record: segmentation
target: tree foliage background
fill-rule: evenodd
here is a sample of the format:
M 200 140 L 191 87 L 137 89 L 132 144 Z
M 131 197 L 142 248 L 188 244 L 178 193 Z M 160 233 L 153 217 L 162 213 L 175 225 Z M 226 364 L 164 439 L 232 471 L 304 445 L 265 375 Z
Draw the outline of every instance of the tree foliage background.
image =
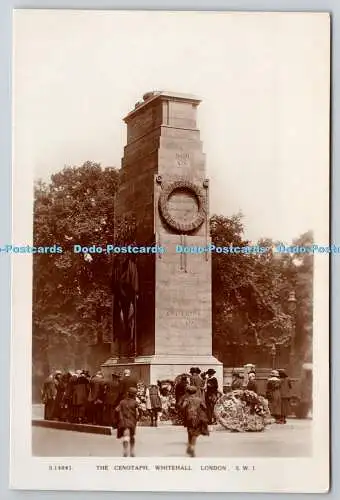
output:
M 52 176 L 49 183 L 37 182 L 35 186 L 34 219 L 34 244 L 38 246 L 60 245 L 64 251 L 60 254 L 35 254 L 33 262 L 33 368 L 45 373 L 54 368 L 79 368 L 80 363 L 86 363 L 87 345 L 109 340 L 111 335 L 111 314 L 112 300 L 110 287 L 111 265 L 110 255 L 98 254 L 89 256 L 73 253 L 73 244 L 79 244 L 84 246 L 104 245 L 114 240 L 114 197 L 118 184 L 118 171 L 114 168 L 103 168 L 97 163 L 87 162 L 79 167 L 66 167 L 60 172 Z M 292 323 L 287 301 L 290 291 L 295 290 L 297 300 L 296 319 L 296 347 L 301 360 L 311 360 L 313 255 L 309 254 L 295 255 L 270 252 L 263 254 L 213 254 L 212 265 L 213 309 L 213 351 L 223 363 L 236 366 L 250 349 L 262 352 L 263 363 L 267 362 L 269 352 L 273 344 L 284 347 L 289 347 Z M 245 240 L 242 213 L 230 217 L 215 215 L 211 217 L 211 234 L 214 244 L 222 246 L 244 246 L 250 243 Z M 307 245 L 312 244 L 312 234 L 308 232 L 296 238 L 293 244 Z M 279 243 L 264 239 L 258 243 L 262 246 L 271 246 Z
M 111 299 L 110 284 L 111 268 L 110 257 L 104 254 L 92 255 L 92 260 L 85 255 L 73 253 L 73 244 L 79 244 L 84 246 L 103 245 L 113 241 L 114 227 L 114 195 L 117 189 L 118 173 L 115 168 L 102 168 L 99 164 L 88 162 L 80 167 L 69 167 L 52 176 L 49 184 L 38 182 L 35 187 L 34 222 L 34 244 L 38 246 L 60 245 L 64 250 L 62 254 L 35 254 L 33 261 L 33 360 L 43 364 L 43 370 L 49 370 L 53 361 L 66 368 L 74 368 L 75 362 L 85 362 L 87 344 L 109 337 L 111 329 Z
M 313 254 L 302 254 L 278 253 L 271 250 L 264 253 L 250 254 L 242 253 L 230 255 L 213 253 L 213 344 L 216 355 L 228 365 L 237 366 L 247 362 L 254 362 L 255 352 L 260 363 L 269 363 L 273 346 L 282 354 L 281 361 L 287 365 L 292 331 L 295 322 L 296 330 L 295 345 L 298 359 L 302 361 L 312 361 L 312 332 L 313 310 Z M 215 215 L 211 219 L 211 234 L 213 242 L 221 247 L 230 245 L 243 247 L 252 244 L 244 238 L 244 227 L 242 221 L 242 214 L 237 214 L 229 218 Z M 313 244 L 312 232 L 306 232 L 292 242 L 291 246 L 308 246 Z M 274 248 L 283 242 L 275 242 L 270 239 L 262 239 L 257 243 L 261 247 Z M 295 311 L 290 311 L 288 297 L 293 290 L 296 296 L 296 304 Z

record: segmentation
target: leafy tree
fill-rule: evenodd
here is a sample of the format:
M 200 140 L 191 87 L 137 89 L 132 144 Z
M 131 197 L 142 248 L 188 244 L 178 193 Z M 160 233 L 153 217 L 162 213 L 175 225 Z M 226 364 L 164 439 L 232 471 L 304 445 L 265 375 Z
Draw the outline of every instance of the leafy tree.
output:
M 314 272 L 313 274 L 314 260 L 313 253 L 302 253 L 295 257 L 294 261 L 297 268 L 297 272 L 295 278 L 296 306 L 296 348 L 298 356 L 306 362 L 312 362 L 312 352 L 313 302 L 313 282 Z M 308 231 L 293 241 L 293 245 L 304 246 L 313 246 L 313 232 Z
M 296 317 L 297 345 L 298 354 L 301 359 L 311 336 L 311 324 L 312 263 L 310 255 L 303 257 L 303 265 L 292 254 L 274 252 L 275 246 L 279 244 L 269 239 L 263 239 L 258 242 L 258 246 L 270 249 L 263 253 L 252 254 L 242 253 L 234 254 L 213 253 L 213 343 L 215 354 L 222 360 L 235 365 L 244 363 L 248 349 L 262 351 L 262 363 L 267 361 L 272 345 L 285 350 L 290 348 L 293 323 L 294 319 L 288 309 L 288 295 L 293 289 L 297 295 L 298 310 Z M 242 213 L 229 218 L 214 215 L 211 220 L 211 236 L 214 243 L 219 246 L 246 246 L 250 243 L 243 238 Z M 298 241 L 302 245 L 311 244 L 304 234 Z
M 35 254 L 33 261 L 33 357 L 40 360 L 46 355 L 45 364 L 48 364 L 48 356 L 54 352 L 59 353 L 58 358 L 64 365 L 73 367 L 76 361 L 74 357 L 84 358 L 85 352 L 84 345 L 96 341 L 98 332 L 100 337 L 109 337 L 111 332 L 111 297 L 109 289 L 110 285 L 111 263 L 110 256 L 103 254 L 78 254 L 73 252 L 73 245 L 89 246 L 106 244 L 113 241 L 114 227 L 114 194 L 117 188 L 118 176 L 117 170 L 113 168 L 102 168 L 98 163 L 86 162 L 82 167 L 66 167 L 60 172 L 52 176 L 50 184 L 38 182 L 35 187 L 34 222 L 34 245 L 39 246 L 60 245 L 64 253 L 51 255 L 47 254 Z

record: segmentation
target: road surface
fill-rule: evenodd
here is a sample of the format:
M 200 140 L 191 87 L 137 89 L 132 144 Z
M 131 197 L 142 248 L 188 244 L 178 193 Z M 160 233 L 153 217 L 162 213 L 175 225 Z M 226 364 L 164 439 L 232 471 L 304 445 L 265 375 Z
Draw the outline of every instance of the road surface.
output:
M 263 432 L 255 433 L 232 433 L 218 427 L 213 427 L 209 437 L 202 436 L 198 438 L 197 449 L 197 457 L 307 457 L 312 455 L 312 420 L 290 419 L 286 425 L 273 424 Z M 38 427 L 32 427 L 32 452 L 34 456 L 74 457 L 110 457 L 121 456 L 121 444 L 116 438 L 115 433 L 111 436 L 60 430 Z M 185 457 L 186 430 L 181 427 L 163 424 L 156 428 L 148 427 L 138 427 L 136 437 L 136 456 L 143 457 Z

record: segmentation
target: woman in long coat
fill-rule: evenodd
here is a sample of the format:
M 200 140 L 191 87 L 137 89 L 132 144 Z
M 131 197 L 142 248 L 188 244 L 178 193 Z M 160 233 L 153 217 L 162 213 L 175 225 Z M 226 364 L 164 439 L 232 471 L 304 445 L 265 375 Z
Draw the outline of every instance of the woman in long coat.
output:
M 215 419 L 214 418 L 214 408 L 218 398 L 218 382 L 216 377 L 214 377 L 216 371 L 212 369 L 208 369 L 207 374 L 208 377 L 206 381 L 206 387 L 205 400 L 207 408 L 209 424 L 213 424 Z
M 291 385 L 291 383 L 288 376 L 285 371 L 286 370 L 279 370 L 279 373 L 281 381 L 280 391 L 281 395 L 281 422 L 282 424 L 286 424 L 286 419 L 289 414 L 290 410 Z
M 201 397 L 197 393 L 197 388 L 194 386 L 189 386 L 186 391 L 186 396 L 182 403 L 183 425 L 187 428 L 188 440 L 186 453 L 191 457 L 195 457 L 195 451 L 197 438 L 201 435 L 209 436 L 208 421 L 208 417 L 205 404 Z
M 58 420 L 62 420 L 64 411 L 63 412 L 63 407 L 65 391 L 65 385 L 64 380 L 62 374 L 63 373 L 59 370 L 55 372 L 55 379 L 56 395 L 54 409 L 54 416 L 53 414 L 54 419 Z
M 83 423 L 85 419 L 85 415 L 87 407 L 88 399 L 88 382 L 87 378 L 84 373 L 84 372 L 79 370 L 77 374 L 77 379 L 74 386 L 73 397 L 73 401 L 72 401 L 75 413 L 75 423 Z
M 247 390 L 257 393 L 258 392 L 257 387 L 256 379 L 256 375 L 254 372 L 250 372 L 248 376 Z
M 281 383 L 279 376 L 279 372 L 277 370 L 273 370 L 267 382 L 267 386 L 266 395 L 269 405 L 270 412 L 276 423 L 280 423 L 281 415 L 281 395 L 280 391 Z
M 235 371 L 232 375 L 233 379 L 232 378 L 231 389 L 233 390 L 237 390 L 242 389 L 243 384 L 242 381 L 240 374 L 236 372 Z
M 185 395 L 187 387 L 188 387 L 187 375 L 185 374 L 181 374 L 177 383 L 175 380 L 175 389 L 176 407 L 179 408 Z
M 191 375 L 190 376 L 190 385 L 194 387 L 196 387 L 197 390 L 196 395 L 199 397 L 204 398 L 204 389 L 205 383 L 201 376 L 200 375 L 201 371 L 198 367 L 196 368 L 191 368 L 190 371 Z

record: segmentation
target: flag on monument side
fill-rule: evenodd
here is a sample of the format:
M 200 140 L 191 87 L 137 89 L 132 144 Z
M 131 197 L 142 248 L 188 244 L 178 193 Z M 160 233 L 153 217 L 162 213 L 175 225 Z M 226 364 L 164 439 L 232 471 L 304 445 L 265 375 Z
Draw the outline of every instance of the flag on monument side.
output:
M 136 328 L 136 304 L 139 288 L 139 283 L 137 265 L 133 258 L 119 255 L 114 257 L 113 263 L 112 280 L 113 306 L 113 341 L 125 339 L 126 340 L 133 340 Z

